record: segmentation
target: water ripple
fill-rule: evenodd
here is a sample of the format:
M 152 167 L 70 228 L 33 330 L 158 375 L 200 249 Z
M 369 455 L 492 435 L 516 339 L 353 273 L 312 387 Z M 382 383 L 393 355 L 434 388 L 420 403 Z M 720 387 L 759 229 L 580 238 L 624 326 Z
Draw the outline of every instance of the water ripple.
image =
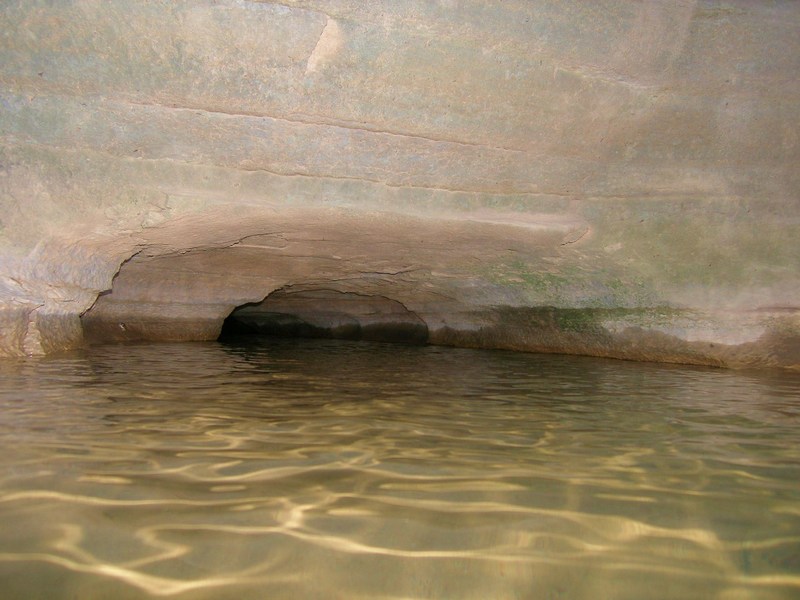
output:
M 661 598 L 738 600 L 800 598 L 800 378 L 784 374 L 758 374 L 534 355 L 334 342 L 276 343 L 263 346 L 203 344 L 104 347 L 90 353 L 0 364 L 0 445 L 0 577 L 7 598 L 498 598 Z

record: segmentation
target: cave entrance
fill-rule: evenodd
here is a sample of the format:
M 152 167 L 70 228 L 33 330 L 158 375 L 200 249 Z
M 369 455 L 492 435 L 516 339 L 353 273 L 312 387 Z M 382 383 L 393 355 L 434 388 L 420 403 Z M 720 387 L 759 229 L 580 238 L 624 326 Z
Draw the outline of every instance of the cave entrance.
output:
M 428 340 L 428 328 L 426 323 L 415 313 L 398 301 L 379 295 L 370 295 L 326 289 L 298 291 L 279 290 L 269 295 L 260 303 L 248 304 L 235 308 L 224 321 L 219 340 L 247 337 L 271 337 L 318 338 L 373 341 L 412 344 L 425 344 Z

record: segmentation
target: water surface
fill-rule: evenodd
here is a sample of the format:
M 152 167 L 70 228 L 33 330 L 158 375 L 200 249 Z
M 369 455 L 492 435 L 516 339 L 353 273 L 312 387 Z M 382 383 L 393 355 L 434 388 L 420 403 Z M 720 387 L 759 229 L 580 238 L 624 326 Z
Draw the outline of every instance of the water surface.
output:
M 0 582 L 3 598 L 172 598 L 189 599 L 308 598 L 633 599 L 654 598 L 738 600 L 800 598 L 800 377 L 783 373 L 752 373 L 503 352 L 324 341 L 283 340 L 262 344 L 164 344 L 97 347 L 86 353 L 0 363 Z

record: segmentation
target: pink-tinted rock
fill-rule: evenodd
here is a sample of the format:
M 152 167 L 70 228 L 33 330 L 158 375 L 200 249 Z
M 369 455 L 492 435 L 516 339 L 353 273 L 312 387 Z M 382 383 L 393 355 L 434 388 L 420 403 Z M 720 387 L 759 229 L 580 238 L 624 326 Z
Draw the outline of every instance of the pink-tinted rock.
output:
M 671 3 L 563 0 L 361 2 L 347 0 L 223 1 L 132 3 L 123 0 L 52 3 L 18 0 L 0 5 L 0 355 L 42 354 L 83 344 L 80 314 L 89 339 L 213 339 L 230 311 L 284 289 L 378 296 L 401 304 L 424 322 L 432 342 L 709 364 L 800 368 L 800 255 L 795 241 L 800 238 L 800 4 L 735 1 Z

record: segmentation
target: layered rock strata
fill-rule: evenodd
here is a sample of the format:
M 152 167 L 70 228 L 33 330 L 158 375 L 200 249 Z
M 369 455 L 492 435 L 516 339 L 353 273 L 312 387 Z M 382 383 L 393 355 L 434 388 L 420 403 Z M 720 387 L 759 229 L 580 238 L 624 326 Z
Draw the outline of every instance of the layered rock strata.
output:
M 662 3 L 550 1 L 372 2 L 314 0 L 141 3 L 81 0 L 65 4 L 22 0 L 2 3 L 0 19 L 0 354 L 9 356 L 55 352 L 93 341 L 216 339 L 227 316 L 244 304 L 306 299 L 283 312 L 319 325 L 364 314 L 325 310 L 334 295 L 379 298 L 371 317 L 385 323 L 412 318 L 432 343 L 547 351 L 738 367 L 771 366 L 800 369 L 800 168 L 800 4 L 783 2 L 705 1 Z

